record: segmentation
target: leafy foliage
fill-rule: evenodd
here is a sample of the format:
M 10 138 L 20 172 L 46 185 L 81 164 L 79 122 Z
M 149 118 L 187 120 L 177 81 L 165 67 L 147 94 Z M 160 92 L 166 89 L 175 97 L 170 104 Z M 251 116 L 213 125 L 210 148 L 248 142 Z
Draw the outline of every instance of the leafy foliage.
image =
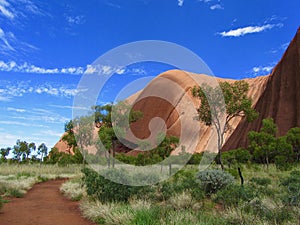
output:
M 218 158 L 223 170 L 223 166 L 221 158 L 221 149 L 223 145 L 224 141 L 224 135 L 230 128 L 229 122 L 236 117 L 246 117 L 249 122 L 257 118 L 258 114 L 252 107 L 252 100 L 246 95 L 249 89 L 249 85 L 244 81 L 237 81 L 231 84 L 227 82 L 221 82 L 220 86 L 214 87 L 209 86 L 205 84 L 201 87 L 193 87 L 192 92 L 193 96 L 199 98 L 201 102 L 200 107 L 196 110 L 198 110 L 199 119 L 209 126 L 213 125 L 216 129 L 218 134 Z M 224 113 L 226 116 L 224 126 L 222 122 Z
M 138 193 L 141 193 L 143 189 L 145 192 L 144 194 L 150 190 L 145 187 L 123 185 L 129 182 L 130 177 L 122 170 L 112 169 L 106 169 L 104 176 L 100 175 L 94 171 L 88 168 L 84 168 L 82 171 L 84 174 L 84 183 L 86 184 L 87 194 L 99 200 L 104 203 L 107 202 L 127 202 L 129 199 L 131 197 Z M 111 180 L 116 180 L 116 179 L 120 181 L 120 183 L 116 183 Z
M 292 205 L 300 207 L 300 171 L 296 171 L 298 170 L 291 172 L 289 177 L 286 178 L 281 181 L 281 185 L 287 190 L 287 194 L 283 197 L 284 202 L 289 205 Z
M 236 207 L 234 208 L 240 207 L 242 203 L 246 202 L 250 202 L 252 200 L 256 197 L 256 194 L 253 188 L 248 186 L 242 186 L 234 184 L 232 184 L 220 190 L 216 193 L 215 201 L 223 204 L 225 208 L 232 207 Z
M 206 194 L 210 196 L 211 194 L 215 193 L 228 185 L 232 184 L 235 180 L 233 176 L 228 173 L 224 171 L 218 170 L 206 170 L 199 172 L 196 176 L 196 177 L 200 184 L 200 187 L 204 190 Z

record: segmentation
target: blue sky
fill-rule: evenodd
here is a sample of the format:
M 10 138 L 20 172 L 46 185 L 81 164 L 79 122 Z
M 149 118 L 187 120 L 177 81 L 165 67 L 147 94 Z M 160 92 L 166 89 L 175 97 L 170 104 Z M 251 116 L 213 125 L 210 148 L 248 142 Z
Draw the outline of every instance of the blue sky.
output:
M 64 123 L 72 118 L 73 97 L 77 92 L 76 87 L 82 76 L 97 58 L 111 49 L 130 42 L 144 40 L 162 40 L 176 43 L 190 49 L 204 60 L 216 76 L 237 79 L 268 74 L 281 57 L 288 44 L 293 37 L 300 23 L 299 9 L 300 4 L 298 0 L 281 1 L 277 0 L 254 0 L 244 1 L 222 0 L 106 0 L 78 0 L 74 1 L 56 0 L 0 0 L 0 147 L 13 146 L 17 139 L 36 142 L 38 144 L 45 142 L 48 147 L 52 147 L 63 132 Z M 113 100 L 116 91 L 133 80 L 147 76 L 154 76 L 173 67 L 157 63 L 139 63 L 126 68 L 113 77 L 107 85 L 106 90 L 99 98 L 99 103 Z

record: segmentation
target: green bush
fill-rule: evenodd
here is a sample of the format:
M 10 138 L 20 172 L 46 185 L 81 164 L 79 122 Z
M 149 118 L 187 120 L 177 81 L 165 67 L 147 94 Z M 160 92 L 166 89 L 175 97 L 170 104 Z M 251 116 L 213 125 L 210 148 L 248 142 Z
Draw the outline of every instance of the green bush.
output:
M 203 153 L 196 153 L 192 155 L 188 162 L 188 164 L 197 165 L 199 165 L 202 159 L 203 155 Z
M 199 187 L 199 183 L 197 181 L 195 177 L 195 172 L 190 170 L 182 170 L 177 173 L 170 179 L 159 184 L 160 191 L 164 200 L 168 199 L 175 194 L 180 194 L 186 191 L 190 192 L 194 200 L 202 200 L 205 196 L 204 191 Z
M 200 186 L 205 192 L 208 196 L 209 196 L 214 193 L 215 193 L 228 185 L 233 184 L 235 180 L 233 176 L 226 172 L 221 170 L 206 170 L 199 172 L 196 176 L 196 177 L 200 184 Z
M 290 176 L 286 178 L 281 181 L 281 185 L 285 188 L 286 192 L 286 193 L 283 197 L 283 201 L 285 204 L 295 206 L 300 207 L 300 171 L 292 171 L 290 174 Z
M 267 178 L 254 177 L 249 181 L 251 182 L 261 186 L 269 186 L 267 185 L 271 184 L 271 179 Z
M 129 183 L 132 178 L 127 175 L 124 171 L 115 169 L 109 169 L 104 172 L 103 176 L 92 170 L 87 168 L 86 168 L 81 171 L 85 174 L 83 180 L 86 186 L 86 190 L 88 195 L 98 199 L 99 200 L 104 203 L 107 202 L 127 202 L 131 196 L 148 196 L 153 190 L 152 188 L 145 186 L 135 186 L 123 185 Z M 134 179 L 151 179 L 152 181 L 156 181 L 156 177 L 150 176 L 146 177 L 146 176 L 142 174 L 137 174 L 137 177 L 134 177 Z M 112 180 L 117 180 L 122 183 L 116 183 Z
M 22 198 L 24 196 L 24 192 L 21 192 L 20 190 L 13 188 L 9 189 L 8 190 L 9 197 L 10 196 L 18 198 Z
M 3 206 L 3 202 L 4 202 L 0 194 L 0 210 L 1 210 Z
M 250 213 L 260 218 L 260 220 L 263 220 L 268 222 L 268 224 L 285 224 L 285 222 L 294 220 L 294 216 L 292 211 L 287 207 L 285 206 L 280 206 L 274 205 L 269 206 L 270 204 L 271 203 L 267 203 L 267 204 L 262 201 L 258 199 L 255 199 L 255 200 L 246 205 L 245 210 L 247 213 Z
M 148 208 L 150 209 L 146 208 L 136 211 L 133 220 L 129 223 L 136 225 L 158 225 L 162 224 L 160 222 L 161 215 L 160 214 L 160 208 L 158 207 L 152 207 Z
M 241 203 L 245 202 L 249 202 L 255 198 L 256 194 L 252 188 L 248 186 L 242 186 L 234 184 L 230 185 L 229 185 L 223 189 L 219 190 L 216 194 L 214 201 L 221 203 L 226 207 L 239 207 Z

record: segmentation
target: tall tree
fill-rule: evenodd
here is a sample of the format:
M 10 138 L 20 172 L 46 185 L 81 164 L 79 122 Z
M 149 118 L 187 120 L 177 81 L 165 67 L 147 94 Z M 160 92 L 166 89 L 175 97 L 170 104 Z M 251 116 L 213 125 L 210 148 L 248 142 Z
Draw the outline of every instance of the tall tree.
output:
M 221 156 L 221 150 L 224 143 L 224 135 L 230 128 L 230 121 L 237 117 L 244 117 L 250 122 L 257 118 L 258 114 L 252 107 L 252 100 L 247 95 L 249 88 L 248 82 L 243 81 L 237 81 L 233 83 L 225 82 L 221 82 L 218 87 L 212 87 L 206 84 L 201 87 L 193 87 L 192 92 L 193 96 L 200 99 L 200 107 L 196 110 L 198 111 L 199 119 L 203 122 L 208 126 L 213 126 L 216 128 L 218 139 L 217 147 L 218 153 L 218 161 L 221 165 L 222 169 L 224 169 Z M 227 115 L 223 121 L 222 115 Z
M 75 134 L 77 144 L 81 151 L 83 157 L 82 164 L 83 162 L 83 166 L 85 166 L 86 156 L 86 152 L 88 152 L 88 147 L 93 144 L 94 139 L 93 141 L 94 121 L 94 117 L 92 116 L 83 116 L 79 118 L 75 118 L 73 121 L 74 127 L 74 136 Z
M 11 151 L 11 148 L 9 147 L 5 148 L 1 148 L 0 152 L 2 161 L 6 161 L 8 159 L 6 157 L 8 156 L 10 151 Z
M 38 155 L 42 155 L 41 156 L 40 162 L 42 162 L 44 158 L 47 154 L 48 153 L 48 149 L 46 145 L 43 143 L 39 145 L 38 148 Z
M 102 106 L 96 106 L 93 108 L 95 112 L 95 122 L 101 124 L 100 128 L 98 132 L 98 135 L 102 143 L 102 146 L 99 142 L 95 145 L 98 146 L 98 150 L 105 151 L 105 155 L 108 161 L 108 166 L 110 166 L 112 159 L 112 167 L 114 167 L 115 147 L 118 141 L 118 137 L 124 138 L 126 131 L 129 127 L 129 124 L 136 121 L 142 117 L 142 112 L 138 111 L 131 110 L 131 107 L 125 102 L 120 101 L 115 105 L 109 104 Z M 109 150 L 109 156 L 107 157 L 106 151 Z M 112 122 L 112 113 L 115 113 L 113 118 Z

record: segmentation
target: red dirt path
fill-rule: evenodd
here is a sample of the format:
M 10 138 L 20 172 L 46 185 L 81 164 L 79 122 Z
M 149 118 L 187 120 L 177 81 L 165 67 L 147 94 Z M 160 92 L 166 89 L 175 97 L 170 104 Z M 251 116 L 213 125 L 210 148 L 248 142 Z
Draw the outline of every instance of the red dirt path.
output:
M 37 184 L 26 194 L 24 198 L 13 199 L 8 203 L 4 204 L 4 206 L 0 214 L 0 224 L 3 225 L 94 225 L 90 222 L 81 217 L 80 212 L 78 205 L 78 202 L 71 201 L 66 198 L 59 192 L 59 188 L 65 180 L 52 180 L 43 183 Z

